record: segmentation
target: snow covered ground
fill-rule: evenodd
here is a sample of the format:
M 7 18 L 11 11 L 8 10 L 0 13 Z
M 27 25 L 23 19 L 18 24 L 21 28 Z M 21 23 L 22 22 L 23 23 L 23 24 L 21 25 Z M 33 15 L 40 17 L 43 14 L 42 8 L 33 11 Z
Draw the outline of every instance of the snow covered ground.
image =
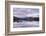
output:
M 38 27 L 39 25 L 39 21 L 23 21 L 21 22 L 14 22 L 13 24 L 13 28 L 17 28 L 28 27 Z

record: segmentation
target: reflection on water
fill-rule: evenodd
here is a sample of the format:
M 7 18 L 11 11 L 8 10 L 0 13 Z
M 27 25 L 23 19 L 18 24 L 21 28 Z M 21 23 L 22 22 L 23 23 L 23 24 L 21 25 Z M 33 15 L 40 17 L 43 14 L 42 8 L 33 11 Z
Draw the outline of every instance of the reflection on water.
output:
M 17 28 L 28 27 L 39 27 L 39 21 L 23 21 L 19 22 L 14 22 L 13 24 L 13 28 Z

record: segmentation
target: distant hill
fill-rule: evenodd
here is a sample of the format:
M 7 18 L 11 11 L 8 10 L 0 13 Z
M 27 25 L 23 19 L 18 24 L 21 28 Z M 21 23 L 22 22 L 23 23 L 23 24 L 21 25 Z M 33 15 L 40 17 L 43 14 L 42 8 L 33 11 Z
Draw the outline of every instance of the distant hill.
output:
M 26 21 L 39 21 L 39 17 L 30 17 L 20 18 L 13 16 L 13 22 L 19 22 L 23 20 Z

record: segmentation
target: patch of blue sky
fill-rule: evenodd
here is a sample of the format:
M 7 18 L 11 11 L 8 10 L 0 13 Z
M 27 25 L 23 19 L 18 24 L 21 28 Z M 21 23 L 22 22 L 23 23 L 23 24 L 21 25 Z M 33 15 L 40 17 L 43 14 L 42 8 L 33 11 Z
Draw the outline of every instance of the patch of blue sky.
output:
M 32 8 L 13 8 L 13 15 L 17 17 L 23 18 L 24 17 L 30 17 L 34 16 L 35 17 L 39 17 L 39 9 L 37 8 L 38 9 Z
M 38 9 L 34 8 L 13 8 L 13 12 L 26 12 L 24 13 L 33 12 L 34 13 L 35 11 L 35 13 L 39 12 L 39 9 L 37 8 Z

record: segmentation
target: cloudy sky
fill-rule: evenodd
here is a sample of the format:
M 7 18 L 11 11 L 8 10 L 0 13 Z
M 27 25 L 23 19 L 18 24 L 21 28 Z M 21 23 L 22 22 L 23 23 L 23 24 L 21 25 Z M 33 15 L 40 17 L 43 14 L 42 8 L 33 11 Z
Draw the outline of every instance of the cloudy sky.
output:
M 18 18 L 30 17 L 39 17 L 39 9 L 37 8 L 38 9 L 32 8 L 13 8 L 13 16 L 20 17 Z

